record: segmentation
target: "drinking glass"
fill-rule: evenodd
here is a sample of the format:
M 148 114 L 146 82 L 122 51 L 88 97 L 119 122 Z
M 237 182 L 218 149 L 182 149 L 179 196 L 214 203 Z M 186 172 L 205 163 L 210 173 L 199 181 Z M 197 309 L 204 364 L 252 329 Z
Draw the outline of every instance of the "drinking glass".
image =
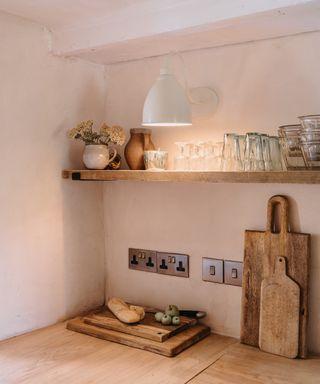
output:
M 270 150 L 269 136 L 266 134 L 260 134 L 261 139 L 262 151 L 263 158 L 264 162 L 265 171 L 271 171 L 272 169 L 272 161 L 271 157 Z
M 189 151 L 189 169 L 192 170 L 198 170 L 202 167 L 200 167 L 201 161 L 199 151 L 199 147 L 197 144 L 193 143 L 189 143 L 188 145 Z
M 204 158 L 203 160 L 204 170 L 214 170 L 215 164 L 215 163 L 214 144 L 210 141 L 209 141 L 205 143 L 204 148 Z
M 277 171 L 281 171 L 283 168 L 281 158 L 281 153 L 280 148 L 279 137 L 275 136 L 269 136 L 270 153 L 271 157 L 272 165 L 272 170 Z
M 186 147 L 187 143 L 185 142 L 176 142 L 175 145 L 177 145 L 178 149 L 174 161 L 174 169 L 177 170 L 184 170 L 188 169 L 188 163 L 187 165 L 188 160 L 186 152 Z
M 242 164 L 240 156 L 240 152 L 239 141 L 238 135 L 232 133 L 224 134 L 224 141 L 222 157 L 221 170 L 224 171 L 242 171 Z
M 265 169 L 262 151 L 262 147 L 261 138 L 260 134 L 255 132 L 248 132 L 246 135 L 245 156 L 244 167 L 244 171 L 264 171 Z
M 245 147 L 246 138 L 246 135 L 238 135 L 239 144 L 240 154 L 240 158 L 242 163 L 242 167 L 244 164 Z
M 218 142 L 213 145 L 214 150 L 213 148 L 214 157 L 213 166 L 212 170 L 219 171 L 221 170 L 222 159 L 223 147 L 224 143 L 222 142 Z

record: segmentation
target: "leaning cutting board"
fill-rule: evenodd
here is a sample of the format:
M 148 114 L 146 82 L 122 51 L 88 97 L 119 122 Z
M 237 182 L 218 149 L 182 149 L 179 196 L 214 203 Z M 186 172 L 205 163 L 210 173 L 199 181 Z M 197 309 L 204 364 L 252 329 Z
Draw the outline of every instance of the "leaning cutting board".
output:
M 273 274 L 262 281 L 261 289 L 260 310 L 259 339 L 259 346 L 261 350 L 278 355 L 290 358 L 296 358 L 298 354 L 299 342 L 299 318 L 300 296 L 300 289 L 297 283 L 296 283 L 286 275 L 286 258 L 281 256 L 275 260 L 275 269 Z
M 141 349 L 159 354 L 170 357 L 174 356 L 201 340 L 210 334 L 210 328 L 204 325 L 198 324 L 195 325 L 162 342 L 155 341 L 132 335 L 107 329 L 84 323 L 83 318 L 78 318 L 67 321 L 67 329 L 78 332 L 105 340 L 122 344 L 132 347 Z
M 268 201 L 267 216 L 267 227 L 265 232 L 245 230 L 245 243 L 243 273 L 242 297 L 241 333 L 240 338 L 241 342 L 247 344 L 255 346 L 259 346 L 260 293 L 262 280 L 270 275 L 274 269 L 274 265 L 276 258 L 280 255 L 285 255 L 287 259 L 287 275 L 295 281 L 300 287 L 299 343 L 299 357 L 304 358 L 307 354 L 307 341 L 306 337 L 308 313 L 308 267 L 310 251 L 310 234 L 288 232 L 289 224 L 288 218 L 289 204 L 287 199 L 282 196 L 274 196 Z M 279 204 L 280 212 L 280 233 L 275 233 L 273 229 L 274 223 L 275 207 Z
M 138 323 L 134 324 L 126 324 L 120 321 L 109 311 L 106 309 L 98 313 L 94 313 L 84 317 L 83 319 L 84 323 L 107 329 L 129 334 L 156 341 L 162 342 L 182 331 L 196 324 L 198 320 L 180 316 L 180 325 L 171 325 L 165 326 L 160 323 L 155 321 L 153 313 L 146 313 L 145 318 Z

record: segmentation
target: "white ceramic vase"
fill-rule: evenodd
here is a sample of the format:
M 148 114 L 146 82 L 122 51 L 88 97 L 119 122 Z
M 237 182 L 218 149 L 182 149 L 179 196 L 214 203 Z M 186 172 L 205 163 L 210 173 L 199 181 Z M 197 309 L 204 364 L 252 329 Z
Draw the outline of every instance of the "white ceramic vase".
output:
M 83 154 L 83 161 L 85 165 L 88 169 L 95 169 L 100 170 L 105 169 L 108 164 L 114 159 L 117 154 L 117 152 L 114 148 L 110 149 L 113 151 L 113 155 L 110 158 L 110 152 L 109 148 L 105 145 L 99 144 L 92 145 L 86 145 Z

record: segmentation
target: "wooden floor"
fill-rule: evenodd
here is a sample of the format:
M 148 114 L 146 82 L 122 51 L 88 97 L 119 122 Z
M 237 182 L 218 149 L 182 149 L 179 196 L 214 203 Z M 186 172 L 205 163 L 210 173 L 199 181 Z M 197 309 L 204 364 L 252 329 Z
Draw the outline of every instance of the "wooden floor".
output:
M 241 345 L 234 339 L 216 335 L 210 336 L 173 358 L 169 358 L 144 351 L 105 341 L 81 334 L 66 330 L 64 324 L 60 324 L 4 341 L 0 343 L 0 384 L 18 383 L 31 384 L 58 384 L 62 383 L 73 384 L 116 384 L 120 383 L 137 384 L 176 384 L 180 383 L 203 384 L 312 384 L 320 383 L 320 358 L 313 357 L 307 360 L 291 360 L 270 355 L 248 346 Z

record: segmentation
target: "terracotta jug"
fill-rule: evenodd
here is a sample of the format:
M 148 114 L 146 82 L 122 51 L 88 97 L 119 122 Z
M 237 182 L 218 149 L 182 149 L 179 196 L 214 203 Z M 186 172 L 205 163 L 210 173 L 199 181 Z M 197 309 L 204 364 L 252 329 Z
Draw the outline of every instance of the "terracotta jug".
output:
M 125 157 L 128 165 L 131 170 L 141 170 L 145 169 L 144 161 L 143 156 L 145 150 L 154 150 L 155 147 L 151 140 L 151 133 L 152 133 L 151 129 L 135 128 L 130 129 L 130 139 L 125 148 Z

